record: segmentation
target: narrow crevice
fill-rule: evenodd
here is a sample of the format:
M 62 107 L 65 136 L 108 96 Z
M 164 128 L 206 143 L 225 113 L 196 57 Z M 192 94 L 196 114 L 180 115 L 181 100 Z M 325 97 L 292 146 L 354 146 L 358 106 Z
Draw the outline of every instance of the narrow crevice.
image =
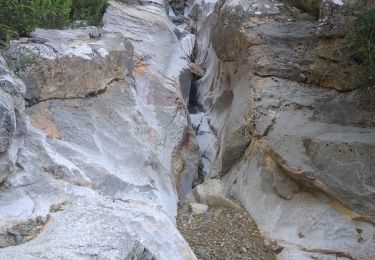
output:
M 197 87 L 195 83 L 198 79 L 199 78 L 195 75 L 192 76 L 190 91 L 189 96 L 188 110 L 190 114 L 196 114 L 200 112 L 205 112 L 199 107 L 198 102 L 198 98 L 197 93 L 198 95 Z

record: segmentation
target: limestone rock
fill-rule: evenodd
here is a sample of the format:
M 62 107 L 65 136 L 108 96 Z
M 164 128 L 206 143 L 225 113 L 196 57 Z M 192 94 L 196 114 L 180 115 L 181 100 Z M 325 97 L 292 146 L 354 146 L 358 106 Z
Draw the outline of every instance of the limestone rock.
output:
M 374 88 L 363 88 L 345 94 L 323 88 L 314 78 L 318 74 L 314 65 L 319 55 L 334 57 L 332 52 L 321 49 L 324 40 L 328 48 L 331 44 L 322 36 L 316 37 L 317 21 L 296 16 L 284 5 L 271 1 L 225 1 L 215 12 L 216 22 L 211 32 L 212 50 L 207 49 L 214 74 L 199 81 L 198 99 L 204 104 L 210 124 L 218 136 L 219 152 L 213 163 L 205 183 L 197 187 L 197 192 L 210 182 L 220 178 L 222 183 L 215 193 L 219 197 L 234 197 L 250 212 L 268 241 L 275 246 L 279 259 L 303 259 L 307 257 L 328 257 L 335 252 L 349 259 L 370 259 L 375 256 L 374 245 L 371 235 L 374 231 L 374 199 L 374 150 L 375 130 L 374 126 L 375 112 L 373 101 Z M 350 80 L 335 74 L 332 81 L 332 88 L 344 90 L 355 89 Z M 344 85 L 337 78 L 347 81 Z M 341 33 L 335 32 L 336 37 Z
M 196 203 L 190 203 L 189 205 L 191 209 L 193 215 L 200 215 L 206 213 L 208 209 L 208 205 L 204 204 Z
M 80 259 L 91 257 L 110 259 L 197 259 L 175 227 L 175 219 L 178 199 L 188 193 L 197 174 L 199 158 L 194 138 L 180 90 L 181 72 L 189 68 L 179 41 L 173 32 L 173 27 L 167 19 L 163 3 L 148 3 L 143 7 L 111 1 L 103 20 L 103 27 L 100 31 L 94 27 L 62 30 L 36 30 L 31 38 L 15 42 L 6 53 L 12 69 L 16 69 L 17 62 L 32 59 L 36 64 L 26 64 L 16 71 L 27 85 L 26 97 L 30 101 L 27 110 L 31 125 L 27 133 L 22 134 L 25 142 L 20 150 L 11 150 L 16 162 L 14 169 L 2 186 L 0 200 L 0 227 L 1 259 L 55 258 Z M 8 231 L 20 225 L 25 226 L 30 232 L 9 235 Z M 34 227 L 32 221 L 40 217 L 48 220 L 41 229 Z M 17 128 L 23 126 L 17 122 L 14 136 L 20 134 Z M 96 34 L 99 38 L 90 38 L 90 34 Z M 79 80 L 79 85 L 71 83 Z
M 375 92 L 373 88 L 365 88 L 341 94 L 334 90 L 348 91 L 354 89 L 352 73 L 345 73 L 346 67 L 335 51 L 328 48 L 334 43 L 340 43 L 352 18 L 346 15 L 345 10 L 351 10 L 354 1 L 336 0 L 321 1 L 319 22 L 289 6 L 291 1 L 257 0 L 199 1 L 127 1 L 111 1 L 103 18 L 103 28 L 90 27 L 62 30 L 35 30 L 31 38 L 15 41 L 5 53 L 10 69 L 0 55 L 0 157 L 0 259 L 56 258 L 77 259 L 93 258 L 108 259 L 197 259 L 175 227 L 177 201 L 189 194 L 193 212 L 201 214 L 211 205 L 239 208 L 239 202 L 252 215 L 265 239 L 274 249 L 279 259 L 329 259 L 333 256 L 350 259 L 374 259 L 375 183 Z M 205 111 L 189 118 L 187 107 L 192 90 L 197 92 L 196 107 Z M 316 12 L 318 1 L 292 1 L 312 13 Z M 336 71 L 326 76 L 331 61 L 344 70 L 346 77 Z M 198 167 L 206 180 L 189 193 L 198 176 Z M 200 78 L 191 88 L 192 72 Z M 364 7 L 373 6 L 369 1 L 360 0 Z M 24 96 L 29 102 L 25 115 Z M 171 20 L 184 24 L 190 18 L 189 24 L 174 25 Z
M 223 179 L 228 191 L 227 196 L 233 196 L 239 200 L 249 212 L 268 241 L 273 244 L 275 249 L 281 250 L 276 259 L 308 259 L 312 257 L 318 257 L 329 258 L 329 252 L 335 252 L 350 259 L 371 259 L 374 255 L 372 235 L 374 228 L 372 224 L 355 220 L 359 215 L 349 210 L 336 201 L 329 198 L 322 194 L 312 194 L 304 190 L 294 190 L 291 200 L 286 200 L 284 195 L 274 190 L 274 174 L 285 171 L 267 155 L 267 148 L 263 142 L 255 142 L 247 151 L 243 160 L 234 167 Z M 360 230 L 361 234 L 355 231 Z M 284 228 L 279 229 L 280 225 Z
M 25 86 L 10 70 L 3 57 L 0 54 L 0 131 L 0 184 L 4 181 L 8 175 L 12 173 L 14 169 L 17 154 L 19 149 L 22 145 L 23 139 L 23 135 L 27 128 L 24 110 L 24 104 L 23 95 L 25 92 Z
M 87 27 L 68 31 L 60 30 L 49 30 L 37 29 L 31 36 L 41 39 L 45 39 L 45 42 L 41 43 L 29 39 L 21 40 L 14 44 L 7 50 L 6 55 L 9 65 L 28 86 L 25 98 L 30 100 L 33 103 L 54 98 L 81 98 L 105 89 L 108 84 L 116 80 L 124 79 L 124 75 L 132 72 L 132 63 L 123 63 L 127 56 L 132 55 L 132 47 L 128 41 L 122 36 L 118 34 L 98 33 L 96 28 L 92 27 Z M 89 37 L 93 34 L 100 34 L 100 37 Z
M 160 141 L 156 143 L 169 151 L 157 154 L 165 168 L 174 172 L 173 166 L 175 161 L 180 157 L 186 164 L 183 171 L 175 175 L 175 182 L 181 197 L 188 193 L 194 180 L 197 176 L 197 170 L 199 162 L 199 157 L 195 138 L 192 134 L 188 119 L 188 112 L 184 102 L 188 102 L 188 95 L 190 86 L 189 73 L 188 61 L 179 41 L 173 32 L 174 27 L 166 21 L 165 8 L 159 8 L 157 12 L 149 11 L 141 8 L 129 9 L 129 7 L 112 1 L 103 18 L 104 26 L 103 30 L 107 32 L 118 32 L 130 39 L 135 51 L 135 57 L 147 57 L 146 62 L 134 67 L 134 77 L 138 101 L 144 104 L 142 111 L 145 115 L 147 121 L 154 129 Z M 157 115 L 155 120 L 155 112 Z
M 213 90 L 216 86 L 210 83 L 214 82 L 213 79 L 218 76 L 218 59 L 211 45 L 206 54 L 204 59 L 206 63 L 206 72 L 204 76 L 195 82 L 196 89 L 197 93 L 197 102 L 200 107 L 207 111 L 212 104 L 213 98 Z
M 203 69 L 198 65 L 195 63 L 189 63 L 189 67 L 192 73 L 199 77 L 203 77 L 205 73 L 204 69 Z
M 193 34 L 188 34 L 184 36 L 183 35 L 180 40 L 182 47 L 183 50 L 188 58 L 192 57 L 193 51 L 195 44 L 196 36 Z M 189 66 L 190 68 L 190 63 Z
M 237 209 L 241 207 L 240 206 L 225 196 L 225 187 L 221 181 L 219 180 L 214 180 L 214 179 L 199 185 L 194 188 L 193 193 L 196 199 L 201 203 L 206 204 L 210 206 L 217 206 L 228 207 Z
M 15 116 L 13 104 L 10 95 L 6 93 L 1 89 L 0 90 L 0 123 L 1 121 L 0 128 L 0 153 L 7 151 L 11 144 L 12 139 L 16 126 L 16 118 Z

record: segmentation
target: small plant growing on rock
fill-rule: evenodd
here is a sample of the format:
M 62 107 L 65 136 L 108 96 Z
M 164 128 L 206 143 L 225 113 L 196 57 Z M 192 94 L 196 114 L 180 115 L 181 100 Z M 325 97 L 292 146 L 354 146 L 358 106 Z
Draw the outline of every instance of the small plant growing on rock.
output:
M 136 68 L 144 67 L 148 65 L 149 61 L 152 59 L 152 55 L 144 55 L 146 54 L 135 57 L 134 66 Z

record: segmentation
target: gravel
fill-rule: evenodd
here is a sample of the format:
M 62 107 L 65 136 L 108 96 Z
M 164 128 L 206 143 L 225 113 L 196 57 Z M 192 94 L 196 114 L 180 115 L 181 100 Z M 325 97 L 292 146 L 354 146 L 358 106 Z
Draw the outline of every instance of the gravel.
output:
M 275 260 L 275 254 L 264 242 L 255 223 L 244 209 L 236 209 L 224 207 L 210 206 L 206 213 L 198 215 L 191 214 L 190 205 L 186 202 L 179 206 L 177 221 L 177 226 L 180 231 L 196 255 L 198 259 L 206 260 L 213 259 L 217 260 L 226 259 L 236 259 Z

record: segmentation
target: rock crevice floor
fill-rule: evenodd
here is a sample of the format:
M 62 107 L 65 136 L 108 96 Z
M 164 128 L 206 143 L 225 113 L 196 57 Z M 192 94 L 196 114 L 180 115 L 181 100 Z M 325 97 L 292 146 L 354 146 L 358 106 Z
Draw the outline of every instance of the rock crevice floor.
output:
M 244 209 L 236 209 L 218 206 L 209 206 L 207 211 L 195 213 L 192 208 L 190 203 L 185 202 L 180 205 L 178 210 L 177 225 L 178 228 L 196 255 L 198 259 L 205 260 L 217 259 L 230 260 L 238 259 L 271 260 L 275 260 L 275 254 L 264 242 L 255 223 Z

